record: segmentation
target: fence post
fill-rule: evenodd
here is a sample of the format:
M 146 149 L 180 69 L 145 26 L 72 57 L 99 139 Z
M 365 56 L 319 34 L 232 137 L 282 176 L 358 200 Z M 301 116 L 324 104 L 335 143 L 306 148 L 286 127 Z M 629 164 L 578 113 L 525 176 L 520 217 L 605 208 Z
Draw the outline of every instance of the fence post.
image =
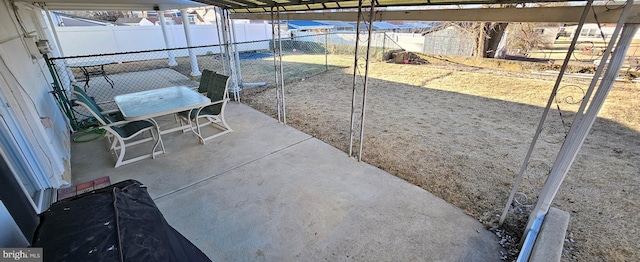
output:
M 382 51 L 382 56 L 384 60 L 385 49 L 386 41 L 386 32 L 383 32 L 383 36 Z
M 324 47 L 325 51 L 325 70 L 328 71 L 328 34 L 329 33 L 325 34 L 325 49 Z
M 239 54 L 239 50 L 238 52 L 239 47 L 236 35 L 237 35 L 235 24 L 232 20 L 230 20 L 230 24 L 233 44 L 234 46 L 233 50 L 234 50 L 235 65 L 237 76 L 237 83 L 238 88 L 243 85 L 242 82 L 242 73 Z M 244 27 L 243 30 L 246 30 L 246 27 Z

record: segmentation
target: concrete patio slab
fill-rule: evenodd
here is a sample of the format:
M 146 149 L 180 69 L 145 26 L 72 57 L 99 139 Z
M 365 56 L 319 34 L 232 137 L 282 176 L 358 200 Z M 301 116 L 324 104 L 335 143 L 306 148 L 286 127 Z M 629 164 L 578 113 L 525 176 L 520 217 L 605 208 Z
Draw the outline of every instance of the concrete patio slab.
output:
M 270 154 L 273 152 L 312 137 L 290 127 L 280 124 L 276 120 L 258 112 L 247 106 L 229 102 L 225 117 L 233 132 L 212 140 L 207 141 L 206 145 L 200 145 L 197 138 L 191 133 L 184 133 L 178 132 L 167 134 L 162 136 L 168 154 L 159 155 L 154 159 L 149 159 L 117 168 L 113 168 L 115 161 L 115 156 L 110 153 L 104 140 L 100 140 L 87 143 L 72 143 L 72 177 L 74 184 L 89 181 L 104 176 L 109 176 L 113 183 L 133 178 L 148 185 L 150 195 L 154 198 L 169 193 L 207 178 L 227 171 Z M 176 125 L 173 116 L 165 116 L 157 121 L 169 125 Z M 138 150 L 149 148 L 139 145 L 126 152 L 133 156 L 139 154 Z
M 214 261 L 451 261 L 499 261 L 499 248 L 496 237 L 460 210 L 420 188 L 367 164 L 358 162 L 336 149 L 316 139 L 311 139 L 206 181 L 193 187 L 155 200 L 158 206 L 172 226 L 186 235 Z
M 135 179 L 145 183 L 168 222 L 203 251 L 214 261 L 480 261 L 499 261 L 501 249 L 496 236 L 483 228 L 481 224 L 458 209 L 424 190 L 379 169 L 349 157 L 344 153 L 295 129 L 280 124 L 273 119 L 244 105 L 234 103 L 227 110 L 229 123 L 235 131 L 201 146 L 191 134 L 174 133 L 163 137 L 169 154 L 114 169 L 112 159 L 104 149 L 102 141 L 74 145 L 72 149 L 72 168 L 74 181 L 83 182 L 95 177 L 110 176 L 112 183 L 127 179 Z

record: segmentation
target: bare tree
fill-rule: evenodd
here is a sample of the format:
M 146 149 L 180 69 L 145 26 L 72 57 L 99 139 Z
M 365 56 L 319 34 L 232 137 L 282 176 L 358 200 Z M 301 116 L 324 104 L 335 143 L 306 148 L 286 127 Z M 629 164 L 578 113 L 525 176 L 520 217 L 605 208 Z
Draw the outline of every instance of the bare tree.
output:
M 473 53 L 474 57 L 481 58 L 492 58 L 495 56 L 497 48 L 508 25 L 508 23 L 487 22 L 446 22 L 439 27 L 455 26 L 473 35 L 475 42 Z
M 532 23 L 516 23 L 511 26 L 509 36 L 507 41 L 507 45 L 510 49 L 514 50 L 518 50 L 522 54 L 527 54 L 530 50 L 539 49 L 545 49 L 549 48 L 552 43 L 548 38 L 541 37 L 541 31 L 536 28 L 536 24 Z
M 471 23 L 452 23 L 458 25 L 463 29 L 472 34 L 475 38 L 474 55 L 477 58 L 491 58 L 495 57 L 498 46 L 509 24 L 508 23 L 492 22 L 475 22 Z M 485 8 L 514 8 L 518 5 L 512 4 L 500 4 L 496 5 L 484 5 Z

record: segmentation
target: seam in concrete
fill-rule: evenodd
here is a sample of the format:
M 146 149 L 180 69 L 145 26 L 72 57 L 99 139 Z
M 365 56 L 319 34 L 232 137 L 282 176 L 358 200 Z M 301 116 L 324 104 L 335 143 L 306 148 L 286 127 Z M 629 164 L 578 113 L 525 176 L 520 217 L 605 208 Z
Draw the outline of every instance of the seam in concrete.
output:
M 254 159 L 238 165 L 230 168 L 219 173 L 209 176 L 176 189 L 153 198 L 154 201 L 168 196 L 178 192 L 194 186 L 201 183 L 218 176 L 222 175 L 239 168 L 250 164 L 282 151 L 295 146 L 302 143 L 314 138 L 315 137 L 309 136 L 309 137 L 281 148 L 275 150 L 269 153 Z
M 564 241 L 570 218 L 570 216 L 568 212 L 552 207 L 546 215 L 530 257 L 528 261 L 531 262 L 540 262 L 561 261 Z

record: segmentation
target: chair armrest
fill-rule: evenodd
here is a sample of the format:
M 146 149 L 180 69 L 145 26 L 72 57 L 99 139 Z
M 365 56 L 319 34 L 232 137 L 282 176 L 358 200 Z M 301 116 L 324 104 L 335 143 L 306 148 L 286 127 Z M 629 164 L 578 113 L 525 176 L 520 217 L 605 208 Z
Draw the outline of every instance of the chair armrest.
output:
M 114 110 L 109 110 L 101 111 L 102 114 L 107 114 L 119 112 L 119 110 L 117 109 L 112 109 Z
M 149 122 L 153 125 L 156 126 L 155 122 L 147 119 L 143 119 L 145 120 L 128 120 L 120 121 L 108 124 L 106 125 L 102 125 L 105 127 L 117 127 L 125 125 L 129 123 L 140 121 L 144 121 Z
M 227 98 L 225 99 L 216 101 L 212 101 L 209 105 L 206 106 L 217 104 L 218 104 L 226 102 L 230 100 L 231 99 Z

